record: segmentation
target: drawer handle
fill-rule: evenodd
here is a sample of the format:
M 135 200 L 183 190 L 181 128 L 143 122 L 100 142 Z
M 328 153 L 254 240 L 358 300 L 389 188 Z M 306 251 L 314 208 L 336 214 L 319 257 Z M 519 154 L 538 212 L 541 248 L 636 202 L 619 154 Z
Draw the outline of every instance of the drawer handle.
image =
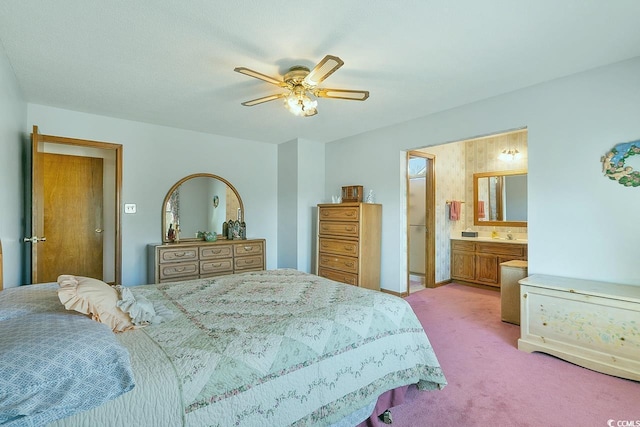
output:
M 174 255 L 176 257 L 182 257 L 186 255 L 186 252 L 179 252 L 181 253 L 175 252 Z
M 212 251 L 214 254 L 218 254 L 221 253 L 221 249 L 216 249 Z
M 355 231 L 355 227 L 351 226 L 347 226 L 349 227 L 345 227 L 345 231 L 349 231 L 350 232 Z
M 253 247 L 249 246 L 244 246 L 244 250 L 247 251 L 252 251 Z
M 346 245 L 345 244 L 344 249 L 348 251 L 354 250 L 354 247 L 350 245 Z
M 331 214 L 327 211 L 322 211 L 322 215 L 325 216 L 325 217 L 330 215 Z
M 183 272 L 185 269 L 185 267 L 174 267 L 174 271 L 177 272 Z
M 213 267 L 220 267 L 223 265 L 220 263 L 216 263 L 218 264 L 213 264 Z
M 345 266 L 349 267 L 353 267 L 354 265 L 354 263 L 352 262 L 345 262 Z
M 254 260 L 245 260 L 244 263 L 247 264 L 253 264 L 254 262 Z
M 353 211 L 348 211 L 347 213 L 346 211 L 346 216 L 354 216 L 355 214 L 355 212 Z

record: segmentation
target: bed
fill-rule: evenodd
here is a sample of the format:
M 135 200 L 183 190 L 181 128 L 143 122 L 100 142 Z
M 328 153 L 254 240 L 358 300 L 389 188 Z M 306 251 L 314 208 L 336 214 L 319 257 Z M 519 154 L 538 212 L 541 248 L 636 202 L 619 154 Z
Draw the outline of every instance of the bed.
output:
M 49 411 L 47 399 L 52 393 L 46 390 L 36 406 L 39 412 L 25 416 L 7 410 L 7 395 L 0 391 L 0 421 L 8 425 L 93 426 L 231 426 L 297 425 L 302 426 L 352 426 L 376 416 L 373 411 L 379 397 L 411 384 L 422 390 L 442 389 L 446 381 L 426 334 L 408 303 L 395 296 L 350 286 L 294 270 L 285 269 L 244 273 L 213 278 L 127 288 L 137 298 L 164 310 L 165 321 L 113 334 L 111 328 L 82 314 L 65 309 L 58 296 L 59 285 L 55 283 L 6 289 L 0 293 L 0 343 L 3 347 L 0 378 L 13 372 L 11 363 L 19 364 L 36 353 L 36 366 L 46 366 L 56 357 L 58 335 L 64 336 L 62 368 L 69 368 L 64 361 L 101 340 L 95 338 L 83 339 L 85 327 L 104 334 L 100 350 L 90 351 L 93 369 L 103 369 L 101 359 L 110 368 L 95 375 L 89 368 L 86 379 L 70 373 L 74 382 L 64 386 L 81 394 L 68 402 L 54 402 L 55 410 Z M 32 324 L 48 330 L 29 341 L 29 349 L 24 348 L 24 338 Z M 71 372 L 77 372 L 84 362 L 74 360 Z M 10 379 L 4 385 L 0 379 L 0 390 L 10 385 Z M 54 331 L 58 321 L 61 331 Z M 69 330 L 77 331 L 69 338 Z M 16 331 L 7 335 L 7 328 Z M 49 378 L 46 372 L 39 379 Z

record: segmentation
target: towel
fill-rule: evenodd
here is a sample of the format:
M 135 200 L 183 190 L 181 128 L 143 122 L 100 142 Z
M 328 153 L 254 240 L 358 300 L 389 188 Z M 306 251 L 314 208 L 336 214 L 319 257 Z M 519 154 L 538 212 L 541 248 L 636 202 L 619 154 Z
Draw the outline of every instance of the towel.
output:
M 485 202 L 483 201 L 478 201 L 478 218 L 485 218 Z
M 450 204 L 450 220 L 452 221 L 456 221 L 460 219 L 461 203 L 460 201 L 451 201 Z

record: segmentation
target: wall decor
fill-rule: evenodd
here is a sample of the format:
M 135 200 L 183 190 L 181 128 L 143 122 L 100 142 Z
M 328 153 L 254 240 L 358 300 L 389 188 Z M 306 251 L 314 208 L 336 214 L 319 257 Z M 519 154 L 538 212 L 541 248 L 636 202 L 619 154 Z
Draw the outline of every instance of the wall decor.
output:
M 629 157 L 640 153 L 640 140 L 616 144 L 607 154 L 601 157 L 602 167 L 603 172 L 609 179 L 614 180 L 623 185 L 629 187 L 636 187 L 640 186 L 640 171 L 634 171 L 632 167 L 625 165 L 625 160 Z

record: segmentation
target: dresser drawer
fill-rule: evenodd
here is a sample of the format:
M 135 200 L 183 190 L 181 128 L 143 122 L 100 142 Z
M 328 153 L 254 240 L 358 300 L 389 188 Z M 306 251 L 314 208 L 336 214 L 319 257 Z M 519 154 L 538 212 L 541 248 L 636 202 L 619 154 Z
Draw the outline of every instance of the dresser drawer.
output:
M 324 238 L 322 236 L 319 240 L 319 249 L 321 253 L 327 253 L 351 256 L 358 257 L 358 243 L 353 241 L 332 239 Z
M 180 261 L 198 260 L 198 249 L 194 247 L 195 248 L 159 248 L 159 263 L 168 263 Z
M 232 272 L 233 268 L 233 263 L 232 258 L 225 258 L 227 259 L 214 260 L 200 261 L 200 275 L 209 275 L 217 273 L 228 272 Z
M 346 222 L 320 221 L 319 230 L 319 235 L 337 235 L 347 237 L 352 237 L 357 238 L 359 235 L 359 222 Z
M 337 255 L 320 254 L 319 261 L 319 267 L 322 267 L 334 269 L 346 272 L 357 273 L 358 271 L 358 259 L 356 258 Z
M 214 246 L 208 246 L 200 247 L 199 252 L 200 256 L 200 260 L 212 259 L 223 258 L 228 258 L 232 257 L 233 253 L 232 245 L 218 245 Z
M 338 206 L 334 207 L 333 206 L 329 207 L 320 207 L 319 218 L 322 221 L 328 220 L 329 221 L 359 221 L 359 207 L 355 206 L 342 207 Z
M 234 267 L 236 271 L 241 270 L 245 271 L 248 270 L 264 270 L 263 258 L 260 254 L 255 256 L 247 256 L 236 258 L 234 260 Z
M 159 275 L 161 280 L 183 278 L 193 276 L 193 278 L 197 278 L 199 271 L 199 265 L 198 261 L 187 261 L 189 262 L 171 263 L 173 264 L 168 263 L 160 266 L 160 273 Z
M 319 268 L 318 273 L 319 276 L 327 278 L 331 280 L 356 286 L 358 282 L 358 278 L 357 274 L 348 273 L 324 268 Z
M 263 251 L 263 247 L 261 243 L 257 242 L 255 243 L 236 244 L 233 246 L 234 250 L 234 255 L 237 256 L 258 255 L 262 255 Z

